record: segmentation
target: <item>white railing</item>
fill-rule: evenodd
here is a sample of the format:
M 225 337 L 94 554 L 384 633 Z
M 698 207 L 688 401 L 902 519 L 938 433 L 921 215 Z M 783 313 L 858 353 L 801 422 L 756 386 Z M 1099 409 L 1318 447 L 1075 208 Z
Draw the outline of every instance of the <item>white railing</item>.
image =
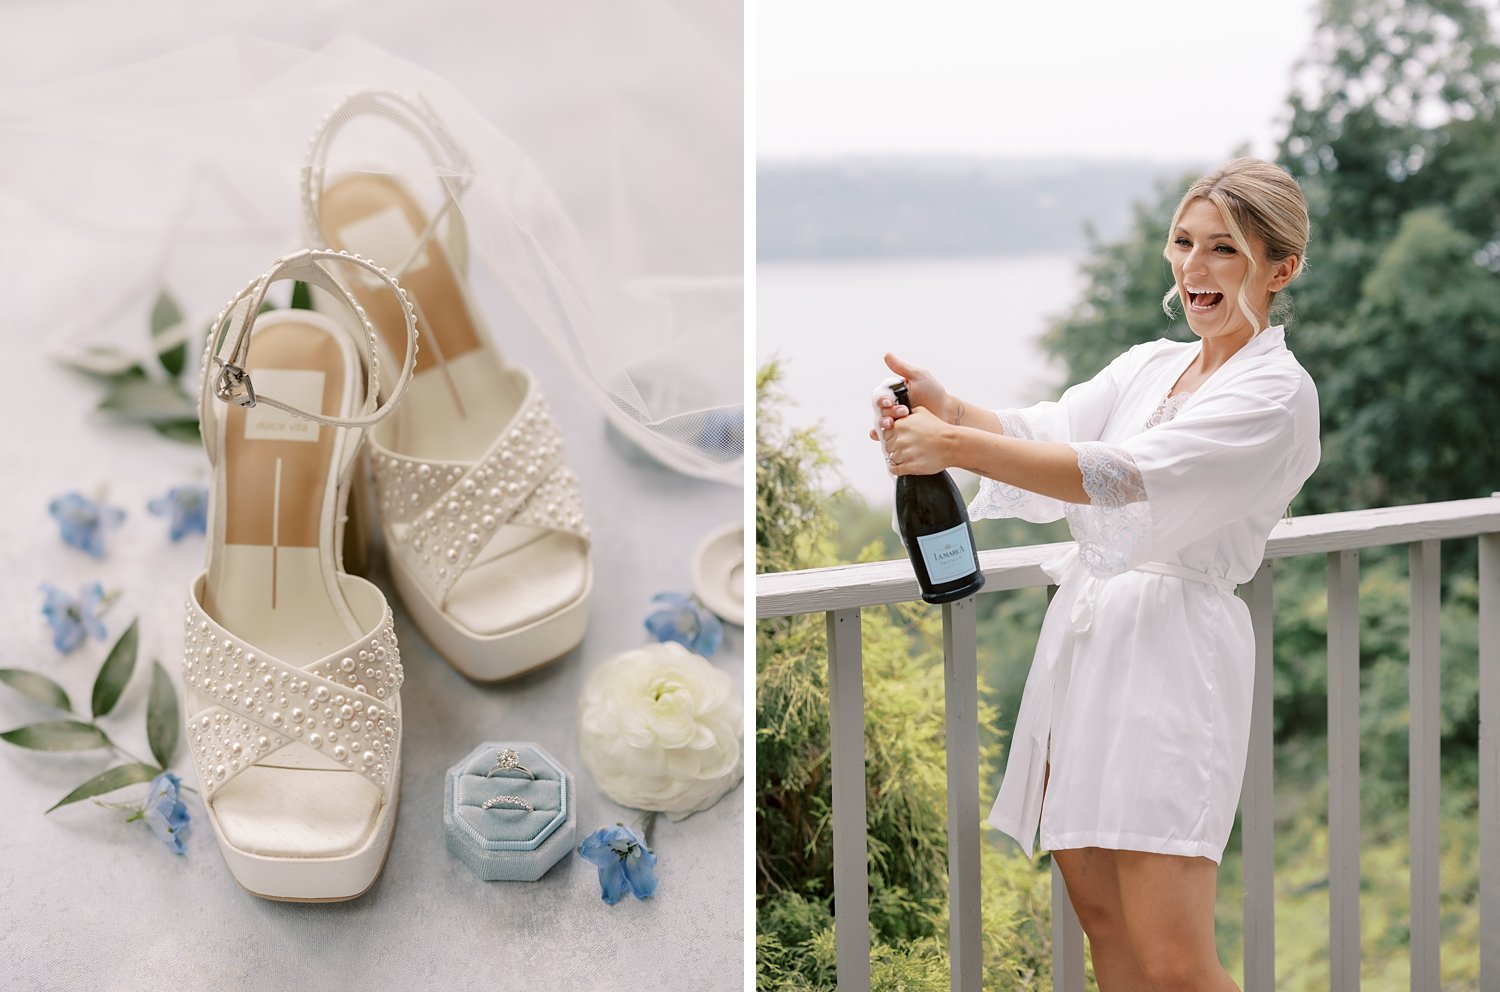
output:
M 1500 492 L 1489 498 L 1330 514 L 1280 522 L 1254 579 L 1240 588 L 1252 616 L 1256 640 L 1256 666 L 1250 743 L 1242 797 L 1244 900 L 1244 984 L 1246 992 L 1270 992 L 1275 988 L 1273 760 L 1272 720 L 1273 559 L 1325 553 L 1328 567 L 1328 646 L 1330 914 L 1329 926 L 1331 990 L 1353 992 L 1359 989 L 1359 549 L 1408 543 L 1410 556 L 1410 755 L 1411 989 L 1439 989 L 1439 540 L 1477 538 L 1479 567 L 1479 781 L 1481 990 L 1500 992 Z M 840 992 L 867 992 L 870 982 L 860 609 L 918 600 L 920 594 L 909 562 L 892 561 L 757 576 L 757 618 L 825 613 L 828 637 L 837 981 Z M 943 606 L 946 703 L 951 985 L 954 992 L 978 992 L 981 986 L 980 839 L 975 611 L 972 598 Z M 1054 983 L 1059 992 L 1083 992 L 1083 936 L 1053 865 Z M 1064 546 L 1050 545 L 980 552 L 988 592 L 1049 585 L 1041 566 Z

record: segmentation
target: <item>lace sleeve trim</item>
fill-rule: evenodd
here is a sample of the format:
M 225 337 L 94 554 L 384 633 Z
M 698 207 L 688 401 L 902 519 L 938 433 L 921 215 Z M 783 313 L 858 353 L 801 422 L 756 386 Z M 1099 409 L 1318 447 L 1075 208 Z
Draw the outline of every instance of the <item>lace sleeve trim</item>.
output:
M 1117 508 L 1146 499 L 1143 480 L 1132 456 L 1122 449 L 1099 442 L 1080 442 L 1072 445 L 1077 453 L 1084 489 L 1090 498 L 1090 506 L 1104 508 Z
M 1080 560 L 1091 574 L 1101 577 L 1112 576 L 1128 570 L 1145 560 L 1151 533 L 1150 510 L 1141 474 L 1131 455 L 1120 448 L 1097 442 L 1081 442 L 1071 445 L 1077 453 L 1084 489 L 1090 499 L 1090 504 L 1066 504 L 1064 509 L 1072 533 L 1078 544 Z
M 967 509 L 972 519 L 1004 517 L 1025 519 L 1034 522 L 1046 522 L 1057 519 L 1063 515 L 1062 502 L 1001 482 L 981 477 L 979 490 Z M 1007 409 L 996 411 L 1003 433 L 1008 436 L 1034 441 L 1034 434 L 1020 411 Z
M 1030 440 L 1034 440 L 1034 435 L 1027 424 L 1023 416 L 1017 410 L 1001 410 L 996 412 L 1004 435 Z

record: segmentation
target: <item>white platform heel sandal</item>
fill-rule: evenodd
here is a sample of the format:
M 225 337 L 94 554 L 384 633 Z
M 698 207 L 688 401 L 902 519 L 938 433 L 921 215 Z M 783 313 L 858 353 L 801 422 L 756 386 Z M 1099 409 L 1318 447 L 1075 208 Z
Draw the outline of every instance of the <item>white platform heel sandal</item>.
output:
M 578 645 L 584 634 L 592 582 L 589 542 L 576 478 L 562 460 L 562 439 L 536 383 L 525 369 L 506 365 L 483 326 L 465 279 L 467 249 L 457 199 L 464 192 L 467 163 L 462 150 L 426 106 L 389 92 L 358 93 L 329 115 L 314 137 L 302 182 L 310 242 L 359 252 L 387 266 L 402 282 L 415 306 L 424 344 L 407 402 L 371 436 L 369 452 L 390 571 L 402 602 L 434 647 L 460 672 L 480 682 L 510 678 L 556 659 Z M 326 182 L 328 148 L 344 127 L 360 116 L 377 118 L 398 126 L 423 147 L 444 173 L 441 206 L 430 215 L 407 187 L 387 174 L 357 173 Z M 376 287 L 366 283 L 351 287 L 377 325 L 383 348 L 394 351 L 401 343 L 400 312 L 374 296 Z
M 309 902 L 354 899 L 375 882 L 391 843 L 400 783 L 402 671 L 389 607 L 377 586 L 343 571 L 342 542 L 349 484 L 362 434 L 392 411 L 411 381 L 417 351 L 415 322 L 403 292 L 392 278 L 367 260 L 330 251 L 305 250 L 281 259 L 231 301 L 210 331 L 200 406 L 202 437 L 214 470 L 206 571 L 194 581 L 188 601 L 183 665 L 188 737 L 209 820 L 231 874 L 244 889 L 264 898 Z M 351 266 L 379 281 L 405 318 L 406 360 L 382 405 L 373 329 L 360 306 L 323 267 L 330 263 Z M 282 280 L 302 280 L 345 302 L 364 330 L 356 335 L 324 315 L 304 310 L 259 312 L 269 284 Z

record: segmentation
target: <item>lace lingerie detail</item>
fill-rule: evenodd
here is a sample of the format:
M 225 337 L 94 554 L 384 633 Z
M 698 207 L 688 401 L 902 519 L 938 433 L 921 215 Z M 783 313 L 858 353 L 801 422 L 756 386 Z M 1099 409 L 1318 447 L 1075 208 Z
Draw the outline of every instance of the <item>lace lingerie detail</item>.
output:
M 1164 396 L 1161 402 L 1146 422 L 1144 428 L 1149 429 L 1172 420 L 1193 394 L 1192 390 L 1174 394 L 1169 393 Z

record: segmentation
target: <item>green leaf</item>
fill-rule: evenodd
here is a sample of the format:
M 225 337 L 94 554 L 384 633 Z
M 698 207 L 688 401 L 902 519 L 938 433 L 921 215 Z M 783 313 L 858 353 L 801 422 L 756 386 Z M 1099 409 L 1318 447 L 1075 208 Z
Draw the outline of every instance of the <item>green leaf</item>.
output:
M 150 318 L 151 333 L 153 337 L 159 336 L 164 331 L 174 327 L 183 321 L 183 315 L 180 308 L 170 293 L 163 289 L 158 295 L 154 303 Z
M 186 357 L 186 342 L 180 342 L 175 345 L 159 353 L 157 357 L 164 370 L 174 378 L 180 375 L 185 365 Z
M 99 345 L 92 345 L 62 356 L 58 359 L 67 367 L 91 376 L 108 379 L 139 374 L 141 370 L 134 357 L 111 347 Z
M 111 649 L 101 668 L 94 685 L 92 695 L 92 709 L 95 719 L 108 714 L 117 703 L 133 672 L 138 652 L 138 619 L 133 621 Z
M 196 444 L 201 440 L 199 424 L 196 419 L 171 420 L 154 422 L 151 425 L 159 434 L 172 440 Z
M 186 363 L 187 347 L 187 336 L 181 310 L 175 300 L 166 290 L 162 290 L 154 303 L 150 320 L 151 333 L 157 353 L 157 359 L 165 371 L 174 378 L 181 374 Z
M 122 420 L 153 423 L 165 421 L 196 419 L 196 409 L 191 399 L 176 384 L 132 377 L 114 381 L 108 396 L 100 403 L 98 409 Z
M 109 738 L 95 725 L 75 720 L 52 720 L 25 726 L 0 734 L 0 738 L 14 745 L 38 750 L 53 751 L 85 750 L 110 746 Z
M 314 310 L 309 284 L 301 281 L 295 281 L 291 296 L 290 309 Z
M 163 768 L 169 766 L 178 746 L 180 729 L 180 715 L 177 697 L 173 683 L 159 662 L 153 660 L 153 672 L 146 717 L 147 735 L 151 752 Z
M 161 769 L 141 763 L 131 763 L 111 768 L 87 781 L 61 799 L 45 812 L 49 813 L 63 806 L 88 798 L 108 793 L 127 786 L 150 781 L 161 773 Z
M 51 679 L 32 671 L 17 669 L 0 669 L 0 680 L 26 697 L 44 705 L 67 711 L 71 711 L 71 703 L 64 689 Z

